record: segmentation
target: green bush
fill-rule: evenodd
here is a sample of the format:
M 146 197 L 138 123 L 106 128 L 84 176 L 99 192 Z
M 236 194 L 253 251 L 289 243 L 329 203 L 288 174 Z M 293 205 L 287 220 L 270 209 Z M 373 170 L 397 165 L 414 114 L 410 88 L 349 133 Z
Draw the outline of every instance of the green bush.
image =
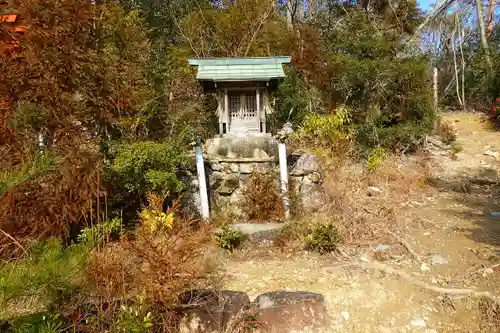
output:
M 333 224 L 329 223 L 330 224 L 320 224 L 316 225 L 309 230 L 305 238 L 306 249 L 316 251 L 322 254 L 329 253 L 335 251 L 339 242 L 340 242 L 341 238 L 337 229 Z
M 145 333 L 150 332 L 150 329 L 153 325 L 151 312 L 147 311 L 143 305 L 139 304 L 140 305 L 125 306 L 121 306 L 116 323 L 114 323 L 114 327 L 117 332 L 132 333 Z
M 267 120 L 269 128 L 269 131 L 273 132 L 280 129 L 285 122 L 289 121 L 293 124 L 300 124 L 303 118 L 307 113 L 307 108 L 311 98 L 304 82 L 300 77 L 296 71 L 290 70 L 284 80 L 279 84 L 277 89 L 270 98 L 275 99 L 274 112 L 269 115 Z
M 298 132 L 296 132 L 296 136 L 304 138 L 311 142 L 324 143 L 328 144 L 329 143 L 341 140 L 348 140 L 350 137 L 349 129 L 346 127 L 349 125 L 350 121 L 351 110 L 345 107 L 339 107 L 332 113 L 327 115 L 311 114 L 306 115 L 300 127 Z
M 381 147 L 374 147 L 376 148 L 370 150 L 367 160 L 367 166 L 369 170 L 374 170 L 378 168 L 385 157 L 386 157 L 387 153 L 386 149 L 385 149 Z
M 356 139 L 362 150 L 374 147 L 380 147 L 394 151 L 402 151 L 411 152 L 416 150 L 420 145 L 425 135 L 431 132 L 433 128 L 433 122 L 430 118 L 423 121 L 415 121 L 399 123 L 390 126 L 371 124 L 361 124 L 355 126 L 356 132 Z
M 122 225 L 122 220 L 119 218 L 115 218 L 110 221 L 107 221 L 100 223 L 95 224 L 92 226 L 84 228 L 78 236 L 78 242 L 89 245 L 90 247 L 94 247 L 101 244 L 109 238 L 111 234 L 115 233 L 119 231 Z
M 223 226 L 221 231 L 216 233 L 214 238 L 221 248 L 228 250 L 232 252 L 233 250 L 237 248 L 247 239 L 247 235 L 240 231 L 227 225 Z
M 32 314 L 25 316 L 18 317 L 14 319 L 9 320 L 9 328 L 7 328 L 7 333 L 60 333 L 65 332 L 66 324 L 65 320 L 59 314 L 55 314 L 48 312 L 42 312 L 40 313 Z
M 60 241 L 56 239 L 51 238 L 32 246 L 26 258 L 18 261 L 9 262 L 0 267 L 0 305 L 4 305 L 12 301 L 21 300 L 25 297 L 34 297 L 38 298 L 45 304 L 50 304 L 78 289 L 78 287 L 75 283 L 81 275 L 87 259 L 90 248 L 85 244 L 80 244 L 63 247 Z
M 145 141 L 120 145 L 113 154 L 113 158 L 109 171 L 113 183 L 117 188 L 121 188 L 130 193 L 136 194 L 142 197 L 150 191 L 162 194 L 175 193 L 180 192 L 184 187 L 183 183 L 178 179 L 179 168 L 186 165 L 190 159 L 185 151 L 176 141 L 166 142 L 162 142 Z
M 19 168 L 10 171 L 0 172 L 0 198 L 14 188 L 21 185 L 26 182 L 33 180 L 42 175 L 55 169 L 56 165 L 60 162 L 60 158 L 47 153 L 39 157 L 37 157 L 31 161 L 23 163 Z

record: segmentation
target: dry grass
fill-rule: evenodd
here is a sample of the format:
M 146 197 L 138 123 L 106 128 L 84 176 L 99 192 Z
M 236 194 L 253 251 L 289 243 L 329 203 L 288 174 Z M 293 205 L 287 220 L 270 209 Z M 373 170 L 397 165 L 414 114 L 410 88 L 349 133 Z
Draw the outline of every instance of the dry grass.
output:
M 247 213 L 250 220 L 259 221 L 264 221 L 280 219 L 283 217 L 284 213 L 283 202 L 279 192 L 279 188 L 275 181 L 275 178 L 267 174 L 256 172 L 252 172 L 250 179 L 243 189 L 244 205 L 243 209 Z
M 457 132 L 455 128 L 451 122 L 441 120 L 438 125 L 436 130 L 437 134 L 441 137 L 442 141 L 446 144 L 450 144 L 456 140 L 457 138 Z
M 430 173 L 426 159 L 421 156 L 407 158 L 392 155 L 386 158 L 376 170 L 369 171 L 366 167 L 347 158 L 339 160 L 337 164 L 331 164 L 326 173 L 325 189 L 331 200 L 330 204 L 326 207 L 323 213 L 334 220 L 340 231 L 346 244 L 355 244 L 372 242 L 385 236 L 383 230 L 389 229 L 393 230 L 402 228 L 405 217 L 402 209 L 405 205 L 416 192 L 424 192 L 428 190 L 425 181 Z M 376 187 L 379 191 L 370 191 L 370 187 Z
M 100 324 L 116 322 L 116 317 L 119 313 L 121 305 L 135 304 L 140 299 L 145 309 L 154 312 L 156 327 L 162 327 L 162 332 L 176 331 L 180 318 L 179 313 L 175 310 L 178 305 L 178 296 L 186 290 L 212 288 L 217 287 L 217 262 L 215 258 L 215 246 L 211 241 L 212 227 L 195 219 L 177 216 L 174 221 L 172 228 L 165 228 L 152 231 L 144 225 L 139 227 L 134 233 L 123 237 L 116 243 L 111 243 L 101 249 L 95 249 L 91 254 L 85 273 L 85 283 L 93 297 L 106 302 L 106 307 L 99 305 L 97 311 Z M 161 207 L 159 199 L 151 196 L 149 209 Z
M 174 304 L 178 293 L 193 287 L 205 287 L 211 285 L 210 274 L 215 270 L 209 254 L 210 240 L 210 227 L 204 226 L 184 225 L 171 234 L 166 231 L 153 235 L 148 231 L 144 232 L 141 228 L 131 237 L 125 237 L 115 244 L 111 244 L 100 250 L 96 250 L 91 256 L 86 273 L 97 294 L 106 298 L 113 298 L 118 297 L 128 299 L 143 295 L 149 299 L 168 305 Z M 178 221 L 182 223 L 187 221 Z

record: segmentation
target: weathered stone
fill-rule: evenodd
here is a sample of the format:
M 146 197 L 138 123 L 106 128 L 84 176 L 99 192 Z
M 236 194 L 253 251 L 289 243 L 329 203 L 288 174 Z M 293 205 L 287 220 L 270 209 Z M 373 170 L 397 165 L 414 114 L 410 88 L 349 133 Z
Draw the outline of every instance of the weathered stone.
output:
M 382 192 L 378 187 L 370 186 L 367 188 L 368 196 L 380 196 L 380 195 Z
M 244 199 L 243 190 L 241 187 L 239 187 L 231 194 L 230 198 L 230 202 L 234 204 L 241 204 Z
M 224 158 L 232 158 L 236 159 L 243 158 L 269 158 L 269 156 L 276 156 L 278 149 L 278 142 L 269 135 L 249 136 L 232 136 L 228 135 L 220 138 L 213 138 L 206 140 L 206 150 L 209 157 Z
M 233 228 L 239 230 L 248 236 L 248 240 L 247 240 L 250 245 L 259 245 L 268 242 L 272 242 L 285 225 L 286 224 L 280 223 L 238 223 L 232 225 Z
M 199 192 L 193 189 L 189 190 L 191 191 L 184 192 L 182 196 L 181 197 L 181 208 L 182 212 L 189 214 L 191 214 L 194 212 L 198 215 L 201 204 L 201 200 Z
M 251 304 L 247 293 L 226 290 L 215 292 L 204 290 L 199 291 L 191 291 L 183 293 L 180 297 L 179 301 L 181 305 L 182 317 L 179 328 L 181 333 L 201 333 L 224 332 L 228 324 L 240 317 L 246 312 Z
M 259 148 L 255 148 L 253 154 L 254 158 L 266 159 L 270 158 L 269 154 L 264 150 Z
M 329 322 L 329 317 L 324 302 L 324 297 L 320 294 L 305 292 L 295 292 L 280 291 L 276 292 L 271 292 L 259 295 L 254 301 L 252 306 L 256 320 L 259 324 L 257 332 L 281 333 L 324 328 L 328 326 Z
M 320 164 L 316 156 L 308 154 L 302 154 L 295 164 L 290 174 L 290 175 L 295 176 L 307 175 L 312 173 L 315 172 L 320 172 L 321 169 Z
M 218 187 L 217 188 L 216 192 L 223 195 L 229 195 L 233 193 L 239 186 L 239 181 L 238 177 L 231 175 L 229 176 L 228 176 L 224 179 L 223 180 L 220 186 Z
M 254 163 L 241 163 L 239 167 L 239 172 L 245 174 L 250 174 L 255 170 L 257 169 L 256 164 Z
M 220 163 L 216 162 L 211 162 L 211 170 L 216 171 L 221 171 L 222 169 L 222 167 Z
M 289 185 L 292 190 L 298 193 L 299 193 L 303 183 L 303 176 L 291 176 L 290 178 Z
M 230 196 L 224 195 L 215 195 L 214 202 L 215 202 L 215 206 L 219 208 L 224 208 L 228 205 L 230 204 Z
M 239 171 L 239 163 L 228 163 L 228 168 L 231 172 L 236 173 L 240 172 Z
M 315 172 L 311 173 L 308 177 L 312 182 L 317 184 L 318 183 L 321 181 L 321 177 L 319 173 L 318 172 Z
M 199 180 L 197 178 L 193 178 L 192 180 L 191 178 L 190 185 L 193 187 L 197 188 L 199 185 Z
M 327 202 L 327 196 L 324 192 L 321 186 L 317 184 L 311 184 L 313 185 L 303 183 L 300 189 L 299 193 L 302 205 L 302 209 L 306 212 L 311 212 L 315 211 L 324 206 Z M 304 177 L 304 180 L 308 178 Z
M 213 171 L 209 176 L 209 185 L 210 189 L 217 189 L 223 181 L 224 177 L 223 173 L 221 172 Z
M 448 264 L 448 259 L 438 254 L 436 254 L 431 257 L 431 261 L 433 265 L 443 265 Z

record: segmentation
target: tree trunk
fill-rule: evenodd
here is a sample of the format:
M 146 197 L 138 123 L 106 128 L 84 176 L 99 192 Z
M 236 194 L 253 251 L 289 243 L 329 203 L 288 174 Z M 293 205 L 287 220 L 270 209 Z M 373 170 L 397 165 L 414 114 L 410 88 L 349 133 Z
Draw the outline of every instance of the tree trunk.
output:
M 492 35 L 494 26 L 494 16 L 495 4 L 495 0 L 490 0 L 489 5 L 487 25 L 487 36 L 489 39 Z
M 458 28 L 460 41 L 459 42 L 460 51 L 461 59 L 461 64 L 462 68 L 461 75 L 461 91 L 463 107 L 464 111 L 466 110 L 467 106 L 465 98 L 465 62 L 463 50 L 464 34 L 464 30 L 459 24 Z M 458 20 L 458 14 L 457 16 L 457 22 Z
M 293 17 L 295 10 L 295 1 L 297 0 L 287 0 L 286 3 L 286 19 L 287 27 L 289 31 L 293 30 Z
M 450 42 L 453 55 L 454 72 L 455 76 L 455 83 L 457 98 L 459 104 L 462 109 L 463 109 L 463 105 L 460 93 L 460 89 L 459 84 L 460 86 L 460 82 L 458 79 L 458 70 L 456 58 L 455 43 L 455 35 L 457 26 L 457 22 L 455 22 L 455 26 L 451 34 L 451 42 Z
M 296 8 L 297 8 L 295 20 L 300 22 L 304 21 L 305 15 L 305 5 L 306 7 L 305 2 L 304 0 L 296 0 Z
M 313 0 L 308 0 L 308 18 L 310 21 L 313 17 L 314 13 L 314 5 Z
M 484 18 L 483 13 L 484 15 L 483 9 L 482 0 L 476 0 L 476 5 L 477 17 L 478 25 L 480 36 L 481 45 L 484 50 L 486 54 L 486 59 L 487 63 L 491 68 L 491 61 L 490 61 L 488 44 L 486 34 Z

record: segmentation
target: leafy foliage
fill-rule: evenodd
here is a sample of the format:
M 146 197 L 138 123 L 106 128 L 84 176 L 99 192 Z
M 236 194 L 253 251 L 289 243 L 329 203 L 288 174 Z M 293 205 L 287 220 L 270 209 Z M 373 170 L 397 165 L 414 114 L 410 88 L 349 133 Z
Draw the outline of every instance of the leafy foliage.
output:
M 163 211 L 163 196 L 156 195 L 152 193 L 148 193 L 147 197 L 148 203 L 148 208 L 143 208 L 139 215 L 139 217 L 144 228 L 153 234 L 162 231 L 168 231 L 172 229 L 175 220 L 175 211 L 180 207 L 177 201 L 170 210 L 166 212 Z
M 61 333 L 64 329 L 64 321 L 59 314 L 53 314 L 49 312 L 44 312 L 19 318 L 11 321 L 12 329 L 6 331 L 8 332 L 17 333 Z
M 24 183 L 34 179 L 38 176 L 53 170 L 58 160 L 58 159 L 53 156 L 49 154 L 45 154 L 30 162 L 26 162 L 18 169 L 0 173 L 0 197 L 1 197 L 8 193 L 10 189 L 14 188 Z
M 326 115 L 314 114 L 307 114 L 296 135 L 300 139 L 306 140 L 314 144 L 318 144 L 327 145 L 338 141 L 350 139 L 350 134 L 348 126 L 350 122 L 350 115 L 351 111 L 345 107 L 339 107 L 331 114 Z
M 285 122 L 290 121 L 293 123 L 300 123 L 304 115 L 307 111 L 308 101 L 306 94 L 307 94 L 305 85 L 296 72 L 290 71 L 282 82 L 278 85 L 277 90 L 273 95 L 275 99 L 275 109 L 273 113 L 267 116 L 266 120 L 269 124 L 270 131 L 273 131 L 280 128 Z
M 149 191 L 153 191 L 165 195 L 169 193 L 182 191 L 183 187 L 183 183 L 177 178 L 178 169 L 188 162 L 188 157 L 182 148 L 174 142 L 168 142 L 160 143 L 149 141 L 142 141 L 123 145 L 117 148 L 110 170 L 112 177 L 116 177 L 116 181 L 128 191 L 140 196 L 144 196 Z
M 110 221 L 101 222 L 89 227 L 84 228 L 80 233 L 77 238 L 79 243 L 85 244 L 91 247 L 102 245 L 105 241 L 109 241 L 111 234 L 118 232 L 122 226 L 122 222 L 120 218 L 115 218 Z
M 317 251 L 322 254 L 323 254 L 335 251 L 340 240 L 340 236 L 338 231 L 333 224 L 329 223 L 330 224 L 318 224 L 311 228 L 304 240 L 306 245 L 306 249 Z
M 247 235 L 237 229 L 233 228 L 228 225 L 223 226 L 221 231 L 217 232 L 214 237 L 216 241 L 222 249 L 230 250 L 231 252 L 238 248 L 247 237 Z
M 151 312 L 145 313 L 144 306 L 139 304 L 140 305 L 126 306 L 121 306 L 117 321 L 115 325 L 117 330 L 121 332 L 130 333 L 145 333 L 151 331 L 149 330 L 153 325 Z
M 378 168 L 383 160 L 387 155 L 387 150 L 381 147 L 376 147 L 372 149 L 371 149 L 367 158 L 367 166 L 369 170 L 374 170 Z
M 10 301 L 22 299 L 26 297 L 39 297 L 50 304 L 57 301 L 62 297 L 76 290 L 78 287 L 74 282 L 81 276 L 82 270 L 87 260 L 89 249 L 86 245 L 74 245 L 64 248 L 61 243 L 56 239 L 52 238 L 34 245 L 30 250 L 26 258 L 16 262 L 11 262 L 0 267 L 1 304 L 4 305 Z

